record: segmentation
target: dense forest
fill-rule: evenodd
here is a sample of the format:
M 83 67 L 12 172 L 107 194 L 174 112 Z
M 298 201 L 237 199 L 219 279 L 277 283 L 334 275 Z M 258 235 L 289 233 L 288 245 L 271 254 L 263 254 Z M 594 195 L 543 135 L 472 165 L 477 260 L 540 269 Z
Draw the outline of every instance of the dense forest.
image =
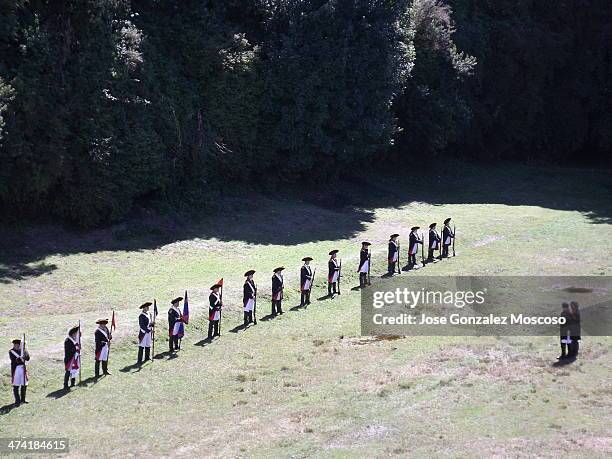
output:
M 0 0 L 0 207 L 5 217 L 44 215 L 89 227 L 123 219 L 135 205 L 158 203 L 201 205 L 229 184 L 321 182 L 358 168 L 392 162 L 400 172 L 415 163 L 446 156 L 481 160 L 511 160 L 535 163 L 609 165 L 612 142 L 612 8 L 608 0 L 239 0 Z

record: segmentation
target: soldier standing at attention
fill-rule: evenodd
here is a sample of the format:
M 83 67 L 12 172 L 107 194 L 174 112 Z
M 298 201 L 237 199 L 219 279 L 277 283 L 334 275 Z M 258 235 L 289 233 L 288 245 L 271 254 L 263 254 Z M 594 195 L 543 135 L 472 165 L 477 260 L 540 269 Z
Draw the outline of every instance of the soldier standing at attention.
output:
M 390 236 L 388 247 L 388 276 L 394 276 L 396 269 L 396 264 L 399 258 L 399 245 L 398 240 L 399 234 L 395 233 Z
M 361 248 L 360 255 L 360 260 L 358 268 L 359 278 L 360 284 L 360 288 L 364 288 L 367 284 L 367 279 L 369 270 L 370 258 L 370 254 L 369 247 L 372 243 L 364 241 Z
M 454 238 L 454 234 L 450 227 L 451 218 L 444 219 L 444 226 L 442 234 L 442 253 L 441 258 L 445 258 L 448 257 L 448 253 L 449 247 L 452 243 L 452 239 Z
M 217 336 L 220 336 L 219 331 L 219 320 L 220 322 L 222 304 L 220 295 L 219 291 L 222 285 L 219 284 L 215 284 L 210 288 L 211 292 L 209 296 L 209 315 L 208 338 L 210 340 Z
M 109 330 L 106 326 L 108 323 L 108 319 L 99 319 L 96 323 L 98 326 L 94 333 L 95 343 L 95 379 L 99 378 L 100 374 L 100 363 L 102 366 L 103 375 L 112 375 L 108 370 L 108 361 L 110 345 L 110 341 L 112 340 L 112 336 Z
M 68 331 L 68 335 L 65 339 L 64 344 L 64 357 L 65 373 L 63 386 L 64 390 L 70 390 L 70 388 L 75 386 L 75 380 L 79 373 L 80 365 L 80 350 L 79 327 L 75 326 Z M 70 386 L 69 385 L 69 379 L 70 381 Z
M 310 261 L 313 261 L 312 257 L 306 257 L 301 260 L 305 263 L 301 268 L 300 273 L 300 281 L 301 299 L 300 306 L 306 306 L 310 304 L 310 295 L 312 287 L 313 275 L 312 269 L 309 265 Z
M 244 275 L 246 278 L 243 289 L 244 322 L 245 327 L 253 322 L 253 310 L 255 305 L 256 291 L 256 286 L 253 277 L 256 271 L 254 270 L 248 270 Z
M 152 340 L 152 328 L 154 325 L 149 314 L 149 307 L 153 304 L 150 302 L 146 302 L 140 306 L 141 312 L 139 315 L 139 332 L 138 337 L 139 343 L 137 363 L 142 365 L 143 361 L 143 351 L 144 353 L 144 362 L 151 360 L 150 355 Z
M 272 282 L 272 316 L 276 316 L 278 314 L 283 314 L 282 307 L 282 302 L 284 290 L 284 283 L 282 275 L 282 271 L 286 268 L 282 267 L 278 267 L 273 271 Z
M 30 360 L 29 353 L 21 348 L 22 341 L 19 339 L 15 339 L 12 341 L 13 347 L 9 352 L 9 356 L 11 363 L 11 383 L 13 387 L 13 392 L 15 400 L 15 406 L 18 406 L 22 403 L 28 403 L 26 400 L 26 391 L 28 383 L 28 377 L 25 365 L 25 362 Z
M 429 238 L 428 251 L 428 255 L 427 262 L 435 262 L 434 255 L 434 251 L 439 248 L 439 244 L 441 239 L 436 230 L 437 223 L 433 223 L 429 225 Z
M 182 321 L 182 314 L 179 308 L 180 301 L 182 301 L 184 297 L 177 297 L 171 301 L 171 307 L 168 311 L 169 339 L 169 352 L 172 353 L 175 351 L 179 350 L 179 339 L 180 325 Z
M 422 244 L 424 242 L 420 238 L 417 232 L 420 227 L 416 226 L 411 228 L 411 232 L 409 236 L 409 267 L 411 268 L 417 265 L 416 259 L 416 255 L 418 252 L 418 244 Z
M 330 258 L 328 265 L 328 296 L 333 298 L 336 293 L 338 293 L 337 286 L 338 281 L 340 274 L 340 265 L 337 259 L 337 254 L 340 250 L 335 249 L 329 252 Z

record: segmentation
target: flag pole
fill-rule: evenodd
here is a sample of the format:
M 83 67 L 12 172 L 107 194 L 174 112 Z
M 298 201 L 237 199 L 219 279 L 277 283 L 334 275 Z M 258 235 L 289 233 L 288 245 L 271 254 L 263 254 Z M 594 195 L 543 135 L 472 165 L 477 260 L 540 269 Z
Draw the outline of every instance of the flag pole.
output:
M 401 250 L 401 245 L 398 239 L 397 250 L 398 255 L 397 258 L 397 274 L 401 274 L 401 264 L 400 260 Z
M 115 314 L 114 309 L 112 309 L 112 313 L 111 322 L 109 329 L 109 339 L 108 346 L 107 363 L 110 359 L 110 355 L 112 336 L 113 325 L 115 322 Z
M 455 246 L 456 230 L 456 226 L 454 226 L 453 229 L 453 242 L 452 246 L 453 252 L 453 257 L 457 256 L 456 255 L 455 250 Z
M 371 258 L 371 251 L 372 250 L 368 249 L 368 265 L 367 280 L 367 284 L 370 285 L 371 285 L 370 278 Z

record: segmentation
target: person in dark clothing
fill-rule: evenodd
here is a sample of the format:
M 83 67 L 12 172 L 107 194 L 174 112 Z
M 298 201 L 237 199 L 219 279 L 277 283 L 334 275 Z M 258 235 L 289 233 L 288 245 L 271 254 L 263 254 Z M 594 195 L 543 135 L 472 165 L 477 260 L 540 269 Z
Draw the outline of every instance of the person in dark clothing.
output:
M 76 377 L 79 373 L 80 365 L 80 346 L 79 327 L 77 326 L 70 329 L 64 343 L 64 359 L 65 373 L 63 386 L 64 390 L 70 390 L 70 388 L 75 386 Z
M 257 288 L 254 279 L 255 270 L 248 270 L 244 275 L 246 278 L 243 288 L 243 321 L 244 327 L 248 326 L 251 323 L 256 323 L 253 318 L 257 293 Z
M 581 320 L 579 306 L 578 302 L 572 301 L 570 304 L 570 308 L 571 322 L 569 328 L 571 343 L 569 346 L 569 358 L 576 358 L 578 354 L 579 350 L 579 343 L 581 339 Z
M 562 311 L 560 317 L 565 319 L 565 323 L 560 325 L 560 338 L 561 354 L 558 358 L 559 360 L 567 358 L 568 354 L 567 350 L 571 342 L 570 334 L 569 329 L 569 324 L 571 321 L 570 307 L 569 303 L 565 302 L 562 305 Z
M 304 263 L 300 270 L 300 281 L 301 299 L 300 306 L 306 306 L 310 304 L 310 295 L 312 288 L 312 284 L 314 276 L 314 273 L 312 269 L 308 264 L 314 259 L 311 257 L 304 257 L 302 260 Z
M 284 283 L 282 273 L 282 271 L 286 268 L 282 267 L 278 267 L 272 272 L 274 273 L 271 280 L 272 286 L 272 308 L 271 312 L 272 316 L 276 316 L 278 314 L 283 314 L 282 308 L 282 304 L 284 287 Z
M 360 260 L 357 272 L 359 273 L 360 288 L 364 288 L 368 283 L 368 275 L 370 268 L 370 252 L 369 247 L 372 243 L 364 241 L 360 252 Z
M 390 235 L 390 239 L 388 245 L 388 276 L 394 276 L 396 269 L 396 264 L 399 259 L 399 244 L 398 240 L 399 234 L 395 233 Z
M 209 315 L 208 338 L 210 340 L 217 336 L 220 336 L 219 327 L 219 322 L 221 318 L 221 314 L 222 304 L 220 292 L 221 284 L 215 284 L 210 288 L 211 292 L 209 296 Z
M 26 400 L 26 392 L 29 378 L 26 368 L 25 362 L 30 360 L 30 356 L 28 352 L 22 349 L 22 342 L 19 338 L 12 341 L 13 346 L 11 350 L 9 350 L 9 356 L 11 364 L 11 383 L 13 387 L 13 392 L 15 400 L 15 406 L 18 406 L 22 403 L 28 403 Z

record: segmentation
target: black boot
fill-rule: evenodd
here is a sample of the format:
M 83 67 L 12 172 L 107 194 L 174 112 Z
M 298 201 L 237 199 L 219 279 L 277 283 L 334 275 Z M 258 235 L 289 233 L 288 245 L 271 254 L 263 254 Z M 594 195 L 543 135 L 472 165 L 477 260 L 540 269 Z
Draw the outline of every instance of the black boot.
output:
M 95 363 L 95 377 L 97 380 L 100 376 L 100 361 L 96 360 Z
M 111 375 L 113 374 L 108 371 L 108 361 L 102 361 L 102 366 L 103 374 L 106 375 Z
M 19 393 L 19 387 L 17 386 L 13 386 L 13 392 L 15 400 L 15 406 L 19 406 L 21 402 L 21 399 Z
M 559 360 L 567 358 L 567 351 L 566 353 L 567 345 L 564 343 L 562 343 L 561 346 L 561 354 L 558 358 L 558 360 Z
M 142 358 L 143 360 L 143 347 L 140 347 L 139 345 L 138 350 L 137 364 L 141 364 L 143 363 Z
M 306 295 L 304 291 L 301 292 L 301 297 L 300 306 L 302 307 L 306 305 L 306 299 L 305 301 Z
M 307 291 L 306 300 L 306 305 L 310 305 L 311 304 L 310 300 L 311 290 L 309 290 Z
M 272 305 L 271 314 L 272 316 L 276 316 L 277 315 L 276 306 L 276 301 L 274 300 L 272 300 Z
M 71 378 L 71 387 L 74 387 L 76 385 L 76 381 L 75 378 Z
M 282 300 L 278 300 L 277 305 L 277 310 L 278 314 L 282 315 L 283 314 L 282 307 Z
M 150 353 L 151 349 L 150 347 L 146 347 L 145 350 L 145 359 L 143 360 L 147 361 L 151 360 L 151 358 Z
M 328 296 L 332 296 L 332 283 L 328 283 Z
M 249 324 L 249 312 L 245 311 L 243 315 L 243 323 L 245 327 Z
M 68 382 L 70 378 L 70 371 L 66 371 L 64 377 L 64 382 L 63 386 L 64 390 L 69 390 Z
M 26 394 L 27 386 L 23 385 L 25 386 L 21 386 L 21 403 L 30 403 L 26 401 Z

